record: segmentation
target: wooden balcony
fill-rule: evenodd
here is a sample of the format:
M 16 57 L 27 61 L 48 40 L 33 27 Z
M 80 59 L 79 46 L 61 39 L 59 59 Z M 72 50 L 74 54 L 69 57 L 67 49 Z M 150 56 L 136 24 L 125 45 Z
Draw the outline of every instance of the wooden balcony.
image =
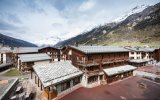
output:
M 80 66 L 88 67 L 91 66 L 96 66 L 100 64 L 94 61 L 77 61 L 77 64 Z
M 102 59 L 102 64 L 109 64 L 114 62 L 114 59 Z
M 100 69 L 96 69 L 98 70 L 88 71 L 86 71 L 86 74 L 89 76 L 99 75 L 100 71 Z
M 117 58 L 115 59 L 102 59 L 102 64 L 108 64 L 116 62 L 121 62 L 130 60 L 127 58 Z

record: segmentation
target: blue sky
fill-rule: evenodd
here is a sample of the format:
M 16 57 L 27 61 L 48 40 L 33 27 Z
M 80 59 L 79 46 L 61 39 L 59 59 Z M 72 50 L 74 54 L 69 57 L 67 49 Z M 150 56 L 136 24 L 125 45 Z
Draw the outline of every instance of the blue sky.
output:
M 0 0 L 0 32 L 7 35 L 28 41 L 36 43 L 40 43 L 47 42 L 52 44 L 56 43 L 59 39 L 63 40 L 77 35 L 85 31 L 89 30 L 98 25 L 108 23 L 120 17 L 128 11 L 129 11 L 136 6 L 139 6 L 144 4 L 147 5 L 151 5 L 155 4 L 159 2 L 159 0 Z M 54 41 L 49 41 L 50 36 Z M 45 40 L 48 39 L 48 41 Z

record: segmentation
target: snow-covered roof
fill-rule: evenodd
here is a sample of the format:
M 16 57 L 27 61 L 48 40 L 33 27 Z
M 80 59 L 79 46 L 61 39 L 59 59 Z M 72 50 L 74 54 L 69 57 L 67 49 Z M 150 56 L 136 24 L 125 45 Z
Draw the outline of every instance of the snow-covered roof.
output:
M 145 50 L 143 51 L 148 52 L 152 52 L 157 48 L 144 48 Z
M 123 66 L 122 66 L 110 68 L 103 69 L 105 73 L 109 76 L 110 76 L 122 73 L 129 71 L 135 70 L 136 68 L 136 67 L 129 65 L 125 65 Z
M 13 51 L 9 48 L 11 47 L 0 47 L 0 53 L 9 53 Z
M 37 64 L 33 66 L 34 71 L 35 71 L 42 83 L 44 87 L 50 86 L 51 85 L 55 85 L 65 80 L 78 76 L 83 74 L 83 72 L 79 70 L 79 69 L 72 65 L 70 61 L 62 61 L 58 62 L 52 63 L 45 64 L 47 63 L 41 64 Z
M 13 87 L 18 83 L 18 78 L 10 79 L 10 80 L 4 80 L 4 81 L 7 81 L 7 83 L 4 84 L 0 84 L 0 100 L 5 100 L 6 95 L 12 91 L 13 91 Z M 3 81 L 3 80 L 2 80 Z M 11 89 L 12 88 L 12 89 Z
M 129 60 L 129 62 L 137 63 L 141 63 L 150 61 L 152 59 L 131 59 L 133 60 Z
M 127 49 L 131 51 L 142 52 L 152 52 L 156 49 L 154 48 L 136 48 L 124 47 Z
M 80 51 L 87 54 L 98 53 L 105 53 L 118 52 L 129 52 L 129 50 L 122 47 L 110 46 L 69 46 Z
M 38 49 L 40 48 L 36 47 L 18 47 L 20 48 L 15 47 L 13 50 L 13 53 L 33 53 L 38 52 Z
M 0 68 L 12 65 L 14 63 L 12 62 L 8 63 L 4 63 L 0 64 Z
M 49 60 L 52 58 L 50 56 L 45 53 L 39 53 L 35 54 L 22 54 L 18 55 L 18 56 L 21 61 L 22 62 L 26 62 L 39 61 Z

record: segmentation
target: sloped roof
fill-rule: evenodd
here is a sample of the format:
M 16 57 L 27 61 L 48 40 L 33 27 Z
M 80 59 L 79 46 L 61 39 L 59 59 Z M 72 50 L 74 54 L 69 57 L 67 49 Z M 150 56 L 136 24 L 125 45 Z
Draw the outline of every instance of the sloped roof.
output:
M 36 47 L 18 47 L 20 48 L 15 47 L 13 51 L 13 53 L 34 53 L 38 52 L 38 49 L 40 48 Z
M 105 73 L 109 76 L 110 76 L 122 73 L 129 71 L 135 70 L 136 68 L 136 67 L 129 65 L 125 65 L 123 66 L 122 66 L 110 68 L 103 69 Z
M 22 62 L 26 62 L 39 61 L 49 60 L 52 58 L 50 56 L 45 53 L 39 53 L 35 54 L 22 54 L 18 55 L 18 56 L 21 61 Z
M 10 47 L 0 47 L 0 53 L 8 53 L 12 52 L 12 51 Z
M 11 92 L 11 89 L 14 85 L 15 87 L 16 82 L 17 84 L 18 78 L 14 78 L 16 79 L 12 79 L 8 80 L 8 83 L 4 84 L 0 84 L 0 100 L 4 100 L 6 98 L 3 98 L 7 96 L 5 95 L 10 92 Z
M 4 63 L 0 64 L 0 68 L 1 68 L 12 65 L 14 63 L 12 62 L 8 63 Z
M 36 73 L 40 79 L 44 87 L 51 86 L 49 85 L 54 85 L 58 83 L 68 79 L 71 78 L 78 76 L 83 74 L 83 72 L 78 69 L 74 66 L 72 65 L 70 61 L 62 61 L 58 62 L 52 63 L 45 64 L 47 63 L 43 64 L 38 64 L 33 66 L 33 68 Z
M 152 52 L 156 49 L 154 48 L 136 48 L 124 47 L 127 49 L 131 51 L 142 52 Z
M 87 54 L 98 53 L 105 53 L 118 52 L 129 52 L 129 50 L 122 47 L 108 46 L 70 46 L 70 47 L 78 50 L 82 52 Z

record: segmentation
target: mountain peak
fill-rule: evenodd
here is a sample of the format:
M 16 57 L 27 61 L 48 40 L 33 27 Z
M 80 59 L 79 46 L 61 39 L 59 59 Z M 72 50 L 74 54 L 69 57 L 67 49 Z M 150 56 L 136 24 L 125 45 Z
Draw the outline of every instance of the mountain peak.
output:
M 112 21 L 116 22 L 120 22 L 124 20 L 129 16 L 133 14 L 138 13 L 142 11 L 146 8 L 150 6 L 145 4 L 144 4 L 142 5 L 138 5 L 134 7 L 130 10 L 126 12 L 121 16 L 117 18 L 114 20 Z

